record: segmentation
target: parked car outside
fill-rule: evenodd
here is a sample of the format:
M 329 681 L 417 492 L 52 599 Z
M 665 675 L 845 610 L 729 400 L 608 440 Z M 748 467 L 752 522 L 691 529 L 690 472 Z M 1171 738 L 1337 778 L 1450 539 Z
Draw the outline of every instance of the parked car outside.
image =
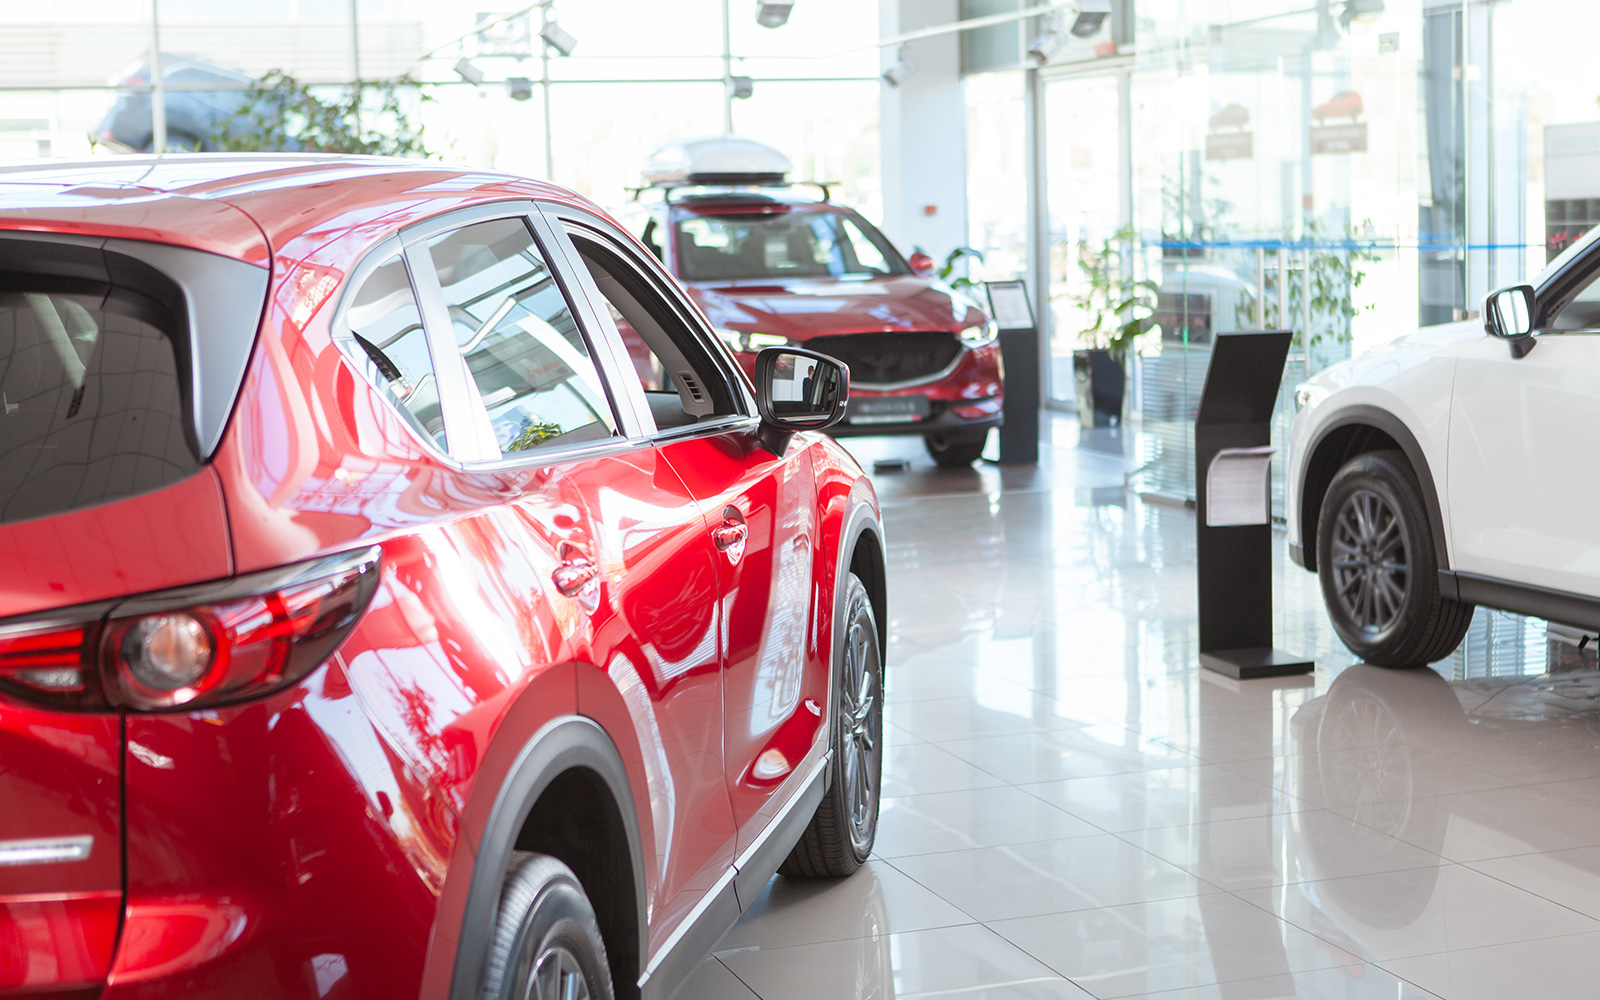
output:
M 656 260 L 588 201 L 551 184 L 425 162 L 343 157 L 174 155 L 38 165 L 0 172 L 0 560 L 0 994 L 134 998 L 669 998 L 774 873 L 826 878 L 856 871 L 873 848 L 881 764 L 885 570 L 878 502 L 857 464 L 820 430 L 845 412 L 849 376 L 830 359 L 791 346 L 759 354 L 751 381 Z M 650 350 L 660 378 L 640 379 L 617 324 Z
M 194 59 L 162 53 L 161 64 L 166 122 L 166 150 L 179 152 L 216 151 L 216 137 L 245 104 L 245 89 L 254 81 L 249 75 Z M 133 152 L 153 152 L 152 69 L 146 60 L 119 74 L 114 83 L 119 87 L 118 97 L 95 132 L 96 140 L 115 149 Z
M 1292 425 L 1286 508 L 1291 557 L 1319 574 L 1332 625 L 1346 645 L 1373 664 L 1404 667 L 1438 661 L 1459 646 L 1476 604 L 1594 631 L 1600 628 L 1600 531 L 1591 509 L 1600 489 L 1600 469 L 1583 457 L 1594 453 L 1600 422 L 1600 231 L 1596 229 L 1553 260 L 1532 284 L 1515 286 L 1489 296 L 1481 319 L 1426 328 L 1366 355 L 1331 367 L 1297 390 L 1299 410 Z
M 657 196 L 643 200 L 633 224 L 643 241 L 684 284 L 748 372 L 763 346 L 800 345 L 835 357 L 851 368 L 852 401 L 845 419 L 829 431 L 836 436 L 901 434 L 923 436 L 931 456 L 943 467 L 966 467 L 980 457 L 990 429 L 1002 424 L 1003 374 L 995 324 L 977 302 L 931 276 L 932 260 L 917 253 L 909 262 L 878 229 L 852 209 L 832 201 L 826 185 L 790 185 L 782 181 L 790 166 L 781 153 L 740 138 L 722 137 L 667 146 L 669 169 L 652 171 Z M 821 199 L 800 192 L 820 189 Z

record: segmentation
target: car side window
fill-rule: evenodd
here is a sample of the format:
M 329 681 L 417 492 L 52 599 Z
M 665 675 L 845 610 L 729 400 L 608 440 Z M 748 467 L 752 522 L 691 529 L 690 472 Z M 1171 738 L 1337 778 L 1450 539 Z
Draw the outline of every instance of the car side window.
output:
M 1600 331 L 1600 269 L 1596 274 L 1583 289 L 1556 314 L 1546 332 Z
M 443 449 L 447 448 L 447 437 L 442 418 L 435 372 L 415 295 L 403 259 L 396 254 L 373 270 L 357 289 L 346 312 L 346 320 L 353 342 L 340 339 L 348 356 L 367 367 L 369 378 L 417 431 Z
M 669 430 L 741 412 L 721 369 L 712 358 L 703 340 L 682 320 L 650 278 L 644 261 L 606 238 L 579 228 L 570 231 L 573 242 L 601 294 L 603 307 L 614 323 L 660 430 Z
M 605 439 L 617 435 L 617 421 L 588 346 L 551 269 L 523 218 L 509 218 L 476 223 L 435 238 L 426 245 L 443 290 L 455 344 L 464 357 L 487 413 L 501 452 L 508 455 L 558 445 Z

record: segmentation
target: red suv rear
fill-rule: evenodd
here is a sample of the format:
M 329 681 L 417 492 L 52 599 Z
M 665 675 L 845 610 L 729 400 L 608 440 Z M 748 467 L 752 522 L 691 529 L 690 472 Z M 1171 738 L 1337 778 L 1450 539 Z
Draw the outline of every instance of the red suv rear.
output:
M 140 997 L 668 997 L 779 866 L 793 875 L 845 875 L 872 850 L 880 760 L 884 565 L 876 501 L 858 466 L 819 430 L 844 411 L 848 373 L 828 360 L 790 347 L 761 357 L 754 387 L 690 302 L 645 250 L 590 204 L 551 185 L 427 164 L 336 157 L 178 157 L 58 164 L 0 175 L 0 673 L 0 995 Z M 652 360 L 642 377 L 620 330 Z
M 683 282 L 747 370 L 761 347 L 799 344 L 844 361 L 851 370 L 852 400 L 845 420 L 829 432 L 836 435 L 916 434 L 925 437 L 930 454 L 943 466 L 962 467 L 979 458 L 989 429 L 1002 423 L 1003 379 L 995 325 L 974 300 L 915 270 L 880 231 L 853 210 L 827 200 L 806 199 L 787 187 L 685 194 L 666 188 L 659 202 L 649 204 L 641 238 Z

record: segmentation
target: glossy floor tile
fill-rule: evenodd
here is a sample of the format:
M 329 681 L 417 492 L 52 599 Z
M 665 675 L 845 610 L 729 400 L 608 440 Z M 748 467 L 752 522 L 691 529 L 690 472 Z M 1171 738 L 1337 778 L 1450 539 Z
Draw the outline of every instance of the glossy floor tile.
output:
M 679 996 L 699 1000 L 915 1000 L 1156 1000 L 1396 1000 L 1600 997 L 1593 959 L 1600 948 L 1600 675 L 1592 642 L 1583 651 L 1529 619 L 1479 612 L 1461 650 L 1430 670 L 1392 671 L 1355 664 L 1327 627 L 1316 578 L 1293 566 L 1276 534 L 1274 623 L 1279 646 L 1317 658 L 1313 676 L 1241 683 L 1197 669 L 1192 512 L 1141 500 L 1122 488 L 1144 445 L 1046 417 L 1041 467 L 937 470 L 914 439 L 849 441 L 870 470 L 874 458 L 910 458 L 909 471 L 873 475 L 884 504 L 890 563 L 883 810 L 874 858 L 857 876 L 834 883 L 774 879 Z

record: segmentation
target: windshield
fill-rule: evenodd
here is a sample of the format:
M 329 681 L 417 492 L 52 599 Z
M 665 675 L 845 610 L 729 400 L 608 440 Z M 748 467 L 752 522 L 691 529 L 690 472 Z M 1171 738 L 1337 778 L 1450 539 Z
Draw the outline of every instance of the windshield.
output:
M 886 239 L 864 220 L 843 211 L 791 211 L 778 214 L 697 215 L 676 223 L 680 277 L 692 281 L 789 278 L 816 278 L 867 277 L 909 274 L 909 270 Z

